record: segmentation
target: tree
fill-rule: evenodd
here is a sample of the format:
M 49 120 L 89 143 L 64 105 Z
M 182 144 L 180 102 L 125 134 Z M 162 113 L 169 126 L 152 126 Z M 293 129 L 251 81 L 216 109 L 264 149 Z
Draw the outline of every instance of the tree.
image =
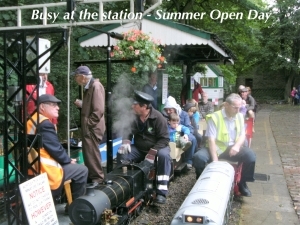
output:
M 197 20 L 193 19 L 177 22 L 183 22 L 194 27 L 217 34 L 220 39 L 225 43 L 227 47 L 233 51 L 237 58 L 233 67 L 221 67 L 221 68 L 226 80 L 232 84 L 237 76 L 244 73 L 252 68 L 257 62 L 256 58 L 250 57 L 256 52 L 258 52 L 261 46 L 258 40 L 260 33 L 260 28 L 263 24 L 263 22 L 255 19 L 251 20 L 247 18 L 250 10 L 256 10 L 263 13 L 265 5 L 261 0 L 249 1 L 237 1 L 229 0 L 225 1 L 209 0 L 211 1 L 203 0 L 173 0 L 171 1 L 166 1 L 163 6 L 166 12 L 170 11 L 179 12 L 199 12 L 206 13 L 203 19 Z M 216 18 L 218 13 L 222 13 L 223 17 L 228 16 L 227 19 Z M 235 14 L 235 17 L 229 18 L 229 13 Z
M 260 41 L 263 49 L 260 63 L 269 69 L 275 71 L 279 71 L 282 76 L 284 76 L 286 81 L 285 86 L 285 98 L 288 98 L 292 86 L 296 85 L 295 83 L 297 76 L 299 83 L 300 67 L 299 57 L 300 49 L 300 2 L 296 0 L 287 0 L 285 1 L 280 1 L 270 9 L 273 13 L 274 16 L 272 21 L 267 26 L 262 29 L 262 35 Z

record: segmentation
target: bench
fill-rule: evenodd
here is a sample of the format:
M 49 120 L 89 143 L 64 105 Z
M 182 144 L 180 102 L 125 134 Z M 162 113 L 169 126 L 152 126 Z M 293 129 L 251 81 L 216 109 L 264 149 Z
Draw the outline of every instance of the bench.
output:
M 182 162 L 182 158 L 181 156 L 183 152 L 181 148 L 177 148 L 175 142 L 169 142 L 170 151 L 170 155 L 173 161 L 173 166 L 175 175 L 176 174 L 181 174 L 181 172 L 185 171 L 187 167 L 186 163 L 184 163 Z

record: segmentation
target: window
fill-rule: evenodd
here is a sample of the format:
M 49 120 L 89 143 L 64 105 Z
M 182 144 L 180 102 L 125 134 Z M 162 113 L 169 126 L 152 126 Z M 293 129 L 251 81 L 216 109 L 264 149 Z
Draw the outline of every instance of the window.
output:
M 225 79 L 221 76 L 219 76 L 218 79 L 218 87 L 223 87 L 223 79 Z

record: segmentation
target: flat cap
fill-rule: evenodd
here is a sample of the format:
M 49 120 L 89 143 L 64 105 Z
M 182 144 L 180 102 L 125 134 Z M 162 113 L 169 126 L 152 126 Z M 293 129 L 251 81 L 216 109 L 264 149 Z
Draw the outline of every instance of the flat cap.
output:
M 92 73 L 90 69 L 88 68 L 90 67 L 84 66 L 80 66 L 71 74 L 74 75 L 80 74 L 85 75 L 92 75 Z
M 134 91 L 134 95 L 133 104 L 139 104 L 137 103 L 149 105 L 154 99 L 152 96 L 146 93 L 139 91 Z
M 42 94 L 44 95 L 39 96 L 38 100 L 38 104 L 44 103 L 46 102 L 50 102 L 59 103 L 62 101 L 58 99 L 55 97 L 55 96 L 47 94 Z

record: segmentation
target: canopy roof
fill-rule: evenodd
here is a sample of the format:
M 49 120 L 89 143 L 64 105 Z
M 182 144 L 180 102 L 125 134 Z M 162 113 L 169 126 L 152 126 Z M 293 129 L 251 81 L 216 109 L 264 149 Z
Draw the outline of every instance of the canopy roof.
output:
M 235 56 L 215 34 L 200 30 L 194 27 L 168 20 L 157 19 L 153 16 L 147 16 L 141 20 L 142 24 L 141 25 L 143 31 L 149 34 L 154 38 L 159 39 L 164 49 L 163 55 L 167 58 L 167 61 L 183 61 L 191 63 L 203 62 L 206 63 L 224 63 L 229 62 L 233 63 Z M 79 37 L 79 42 L 82 47 L 105 47 L 108 43 L 108 34 L 99 34 L 99 32 L 92 32 L 80 38 Z M 139 29 L 140 21 L 129 23 L 123 25 L 115 24 L 104 26 L 101 30 L 108 32 L 122 33 L 131 29 Z M 111 38 L 110 42 L 112 46 L 116 44 L 118 40 Z
M 223 75 L 221 71 L 218 67 L 219 66 L 212 64 L 211 64 L 204 66 L 206 67 L 206 71 L 205 73 L 197 72 L 192 76 L 197 80 L 199 79 L 197 78 L 208 77 L 206 78 L 213 77 L 223 76 Z

